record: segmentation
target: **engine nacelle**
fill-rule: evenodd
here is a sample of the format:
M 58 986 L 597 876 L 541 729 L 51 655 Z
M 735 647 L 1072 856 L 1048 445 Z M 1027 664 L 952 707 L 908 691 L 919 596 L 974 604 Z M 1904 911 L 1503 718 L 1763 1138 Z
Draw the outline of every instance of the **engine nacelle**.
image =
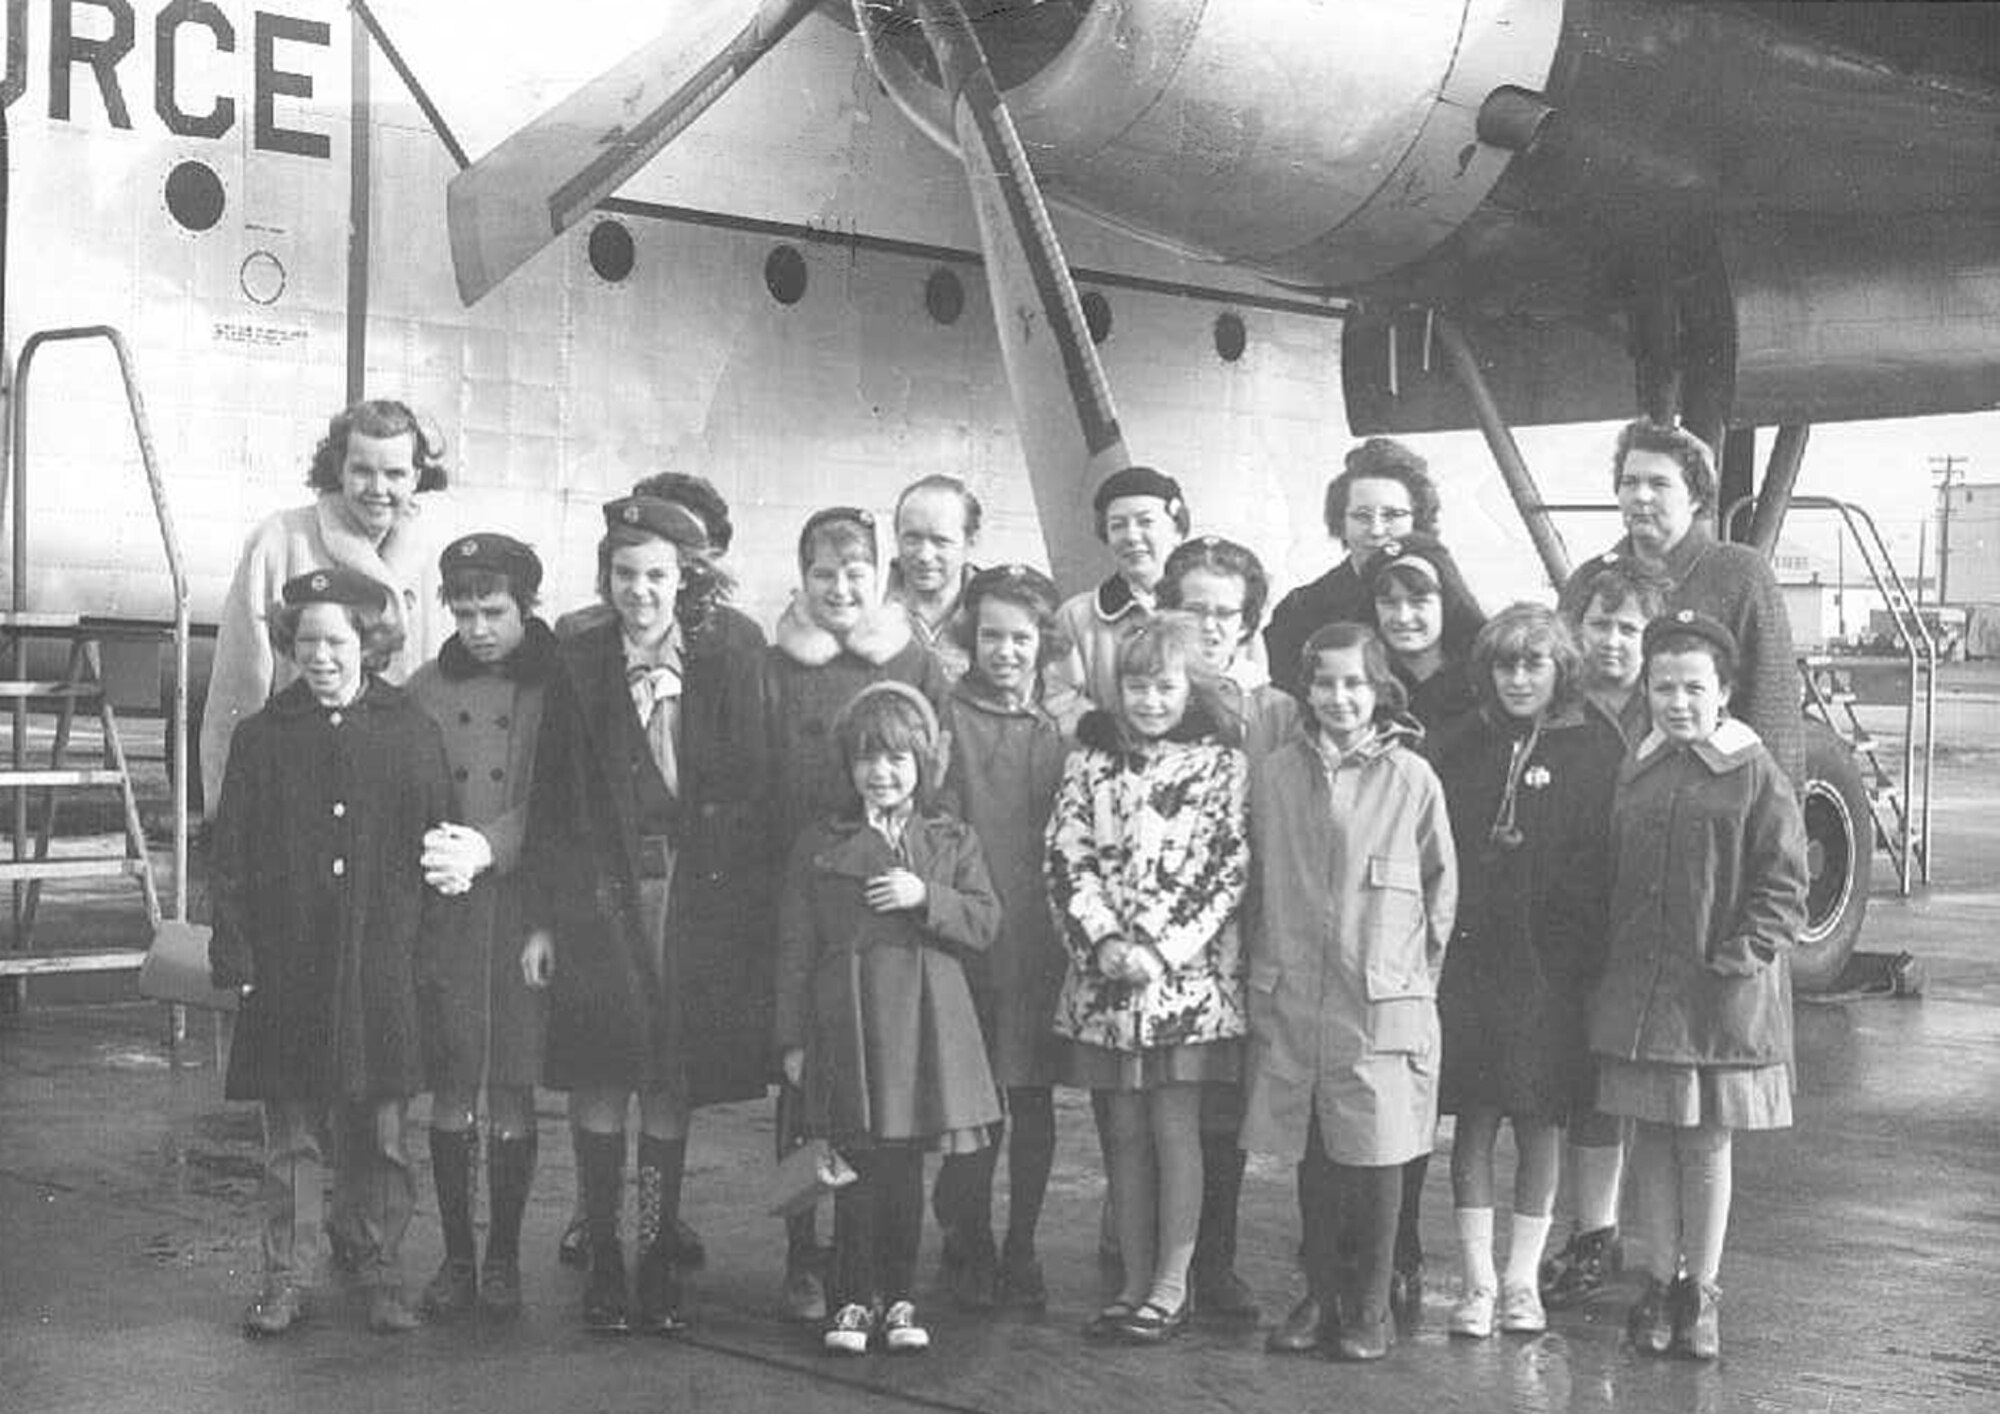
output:
M 1061 204 L 1196 258 L 1229 262 L 1298 288 L 1359 285 L 1410 262 L 1444 241 L 1489 195 L 1513 153 L 1478 140 L 1479 107 L 1497 87 L 1541 88 L 1548 76 L 1563 22 L 1559 0 L 1095 0 L 1086 7 L 1064 6 L 1074 24 L 1063 43 L 1035 33 L 1028 71 L 1009 61 L 1006 11 L 979 23 L 1012 115 L 1044 191 Z M 945 97 L 914 30 L 877 20 L 872 38 L 879 74 L 894 99 L 934 140 L 955 151 Z

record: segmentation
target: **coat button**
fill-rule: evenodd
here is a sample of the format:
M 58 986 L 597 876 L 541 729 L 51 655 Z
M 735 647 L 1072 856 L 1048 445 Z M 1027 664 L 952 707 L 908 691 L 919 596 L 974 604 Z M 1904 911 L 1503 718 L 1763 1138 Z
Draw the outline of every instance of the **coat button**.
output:
M 511 723 L 509 716 L 504 714 L 496 718 L 496 726 L 503 730 L 509 728 Z
M 335 801 L 331 807 L 331 813 L 334 818 L 343 818 L 346 812 L 345 802 Z
M 503 769 L 499 768 L 493 768 L 489 773 L 491 781 L 499 782 L 504 779 L 505 773 Z
M 328 720 L 330 725 L 337 727 L 341 725 L 344 720 L 344 716 L 342 712 L 335 710 L 329 714 Z
M 458 718 L 461 725 L 470 725 L 472 718 L 469 711 L 461 711 Z
M 467 768 L 461 766 L 453 769 L 453 776 L 456 781 L 463 782 L 467 780 L 469 774 Z
M 335 857 L 331 865 L 331 872 L 336 877 L 344 876 L 346 869 L 346 863 L 343 857 Z

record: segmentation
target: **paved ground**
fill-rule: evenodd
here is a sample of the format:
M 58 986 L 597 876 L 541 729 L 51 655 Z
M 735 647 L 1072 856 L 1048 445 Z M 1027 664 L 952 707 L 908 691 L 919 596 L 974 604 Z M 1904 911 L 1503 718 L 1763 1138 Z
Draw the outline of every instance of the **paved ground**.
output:
M 1453 1343 L 1441 1331 L 1454 1281 L 1445 1165 L 1435 1165 L 1424 1208 L 1433 1288 L 1423 1330 L 1381 1366 L 1365 1370 L 1264 1357 L 1257 1331 L 1203 1330 L 1159 1353 L 1086 1348 L 1076 1331 L 1098 1296 L 1093 1246 L 1099 1178 L 1084 1105 L 1068 1104 L 1043 1241 L 1055 1301 L 1044 1319 L 971 1322 L 930 1303 L 937 1348 L 925 1359 L 830 1364 L 772 1312 L 780 1255 L 776 1223 L 757 1214 L 768 1166 L 769 1114 L 759 1106 L 707 1112 L 696 1122 L 688 1213 L 709 1240 L 712 1268 L 693 1287 L 694 1336 L 679 1341 L 593 1340 L 576 1329 L 577 1280 L 552 1260 L 573 1177 L 555 1108 L 543 1114 L 544 1157 L 527 1233 L 530 1312 L 515 1326 L 435 1328 L 395 1341 L 367 1336 L 353 1307 L 330 1291 L 318 1319 L 295 1338 L 252 1346 L 236 1333 L 236 1317 L 255 1280 L 256 1112 L 221 1102 L 206 1023 L 175 1053 L 160 1044 L 161 1012 L 149 1006 L 38 1007 L 0 1021 L 0 1411 L 81 1411 L 770 1409 L 1189 1410 L 1857 1411 L 2000 1408 L 2000 811 L 2000 711 L 1990 702 L 1962 704 L 1938 778 L 1936 879 L 1910 901 L 1877 889 L 1865 946 L 1917 953 L 1932 976 L 1923 1000 L 1801 1004 L 1798 1128 L 1739 1142 L 1734 1226 L 1723 1275 L 1725 1359 L 1716 1367 L 1639 1359 L 1620 1338 L 1625 1289 L 1536 1338 Z M 1243 1269 L 1276 1317 L 1296 1294 L 1289 1173 L 1258 1163 L 1245 1190 Z M 438 1259 L 428 1194 L 413 1229 L 409 1273 L 420 1282 Z

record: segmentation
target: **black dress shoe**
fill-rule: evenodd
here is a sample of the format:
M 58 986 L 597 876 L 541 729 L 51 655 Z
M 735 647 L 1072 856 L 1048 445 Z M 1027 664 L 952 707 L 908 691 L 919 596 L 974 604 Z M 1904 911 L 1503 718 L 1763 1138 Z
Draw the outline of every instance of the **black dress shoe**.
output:
M 1346 1362 L 1371 1362 L 1385 1358 L 1393 1339 L 1393 1325 L 1387 1314 L 1373 1320 L 1361 1319 L 1343 1324 L 1332 1348 L 1333 1358 Z
M 1194 1314 L 1206 1320 L 1245 1325 L 1254 1324 L 1262 1314 L 1254 1292 L 1232 1268 L 1224 1266 L 1211 1269 L 1196 1268 L 1191 1274 L 1191 1298 Z
M 593 1333 L 614 1335 L 627 1333 L 630 1329 L 625 1270 L 621 1248 L 616 1241 L 592 1246 L 590 1254 L 590 1269 L 583 1299 L 583 1317 L 585 1328 Z
M 1169 1311 L 1151 1301 L 1144 1302 L 1115 1326 L 1115 1337 L 1124 1344 L 1153 1345 L 1165 1343 L 1182 1333 L 1188 1319 L 1189 1303 L 1185 1297 L 1177 1310 Z
M 1267 1337 L 1265 1345 L 1267 1352 L 1281 1354 L 1308 1354 L 1320 1348 L 1325 1325 L 1321 1303 L 1309 1293 L 1297 1303 L 1286 1317 Z

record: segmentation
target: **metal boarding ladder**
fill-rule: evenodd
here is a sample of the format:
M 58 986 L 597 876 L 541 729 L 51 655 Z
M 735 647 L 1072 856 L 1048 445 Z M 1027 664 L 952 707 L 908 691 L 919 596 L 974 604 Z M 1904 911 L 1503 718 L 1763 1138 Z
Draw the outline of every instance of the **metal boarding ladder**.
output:
M 0 950 L 0 978 L 134 969 L 144 960 L 144 950 L 105 948 L 35 952 L 32 940 L 44 881 L 121 876 L 137 878 L 150 930 L 160 924 L 162 908 L 129 764 L 104 672 L 103 644 L 172 641 L 175 658 L 168 744 L 173 810 L 173 917 L 186 919 L 188 845 L 187 712 L 190 612 L 188 583 L 128 343 L 116 329 L 100 325 L 38 331 L 23 344 L 8 394 L 13 573 L 11 607 L 0 615 L 0 641 L 10 648 L 11 679 L 0 683 L 0 698 L 11 703 L 12 748 L 0 773 L 0 789 L 13 794 L 11 856 L 0 864 L 0 879 L 14 885 L 14 947 Z M 34 358 L 45 344 L 105 339 L 116 358 L 172 582 L 175 610 L 171 625 L 122 621 L 80 614 L 35 612 L 28 604 L 28 394 Z M 106 786 L 118 789 L 124 839 L 120 852 L 58 855 L 52 852 L 62 791 Z M 93 706 L 101 734 L 104 765 L 80 766 L 70 763 L 74 720 L 81 704 Z M 28 644 L 37 639 L 69 642 L 67 667 L 60 681 L 28 678 Z M 29 717 L 36 711 L 56 717 L 46 764 L 30 762 Z M 40 819 L 30 831 L 29 794 L 42 792 Z
M 1915 881 L 1929 882 L 1932 771 L 1934 761 L 1937 648 L 1869 512 L 1859 505 L 1829 497 L 1793 495 L 1789 508 L 1835 512 L 1841 519 L 1894 623 L 1908 672 L 1899 771 L 1886 764 L 1878 739 L 1860 722 L 1840 658 L 1808 654 L 1799 659 L 1806 711 L 1846 741 L 1865 765 L 1863 775 L 1878 844 L 1896 864 L 1900 894 L 1908 896 Z M 1748 500 L 1732 504 L 1725 518 L 1725 529 L 1731 525 Z

